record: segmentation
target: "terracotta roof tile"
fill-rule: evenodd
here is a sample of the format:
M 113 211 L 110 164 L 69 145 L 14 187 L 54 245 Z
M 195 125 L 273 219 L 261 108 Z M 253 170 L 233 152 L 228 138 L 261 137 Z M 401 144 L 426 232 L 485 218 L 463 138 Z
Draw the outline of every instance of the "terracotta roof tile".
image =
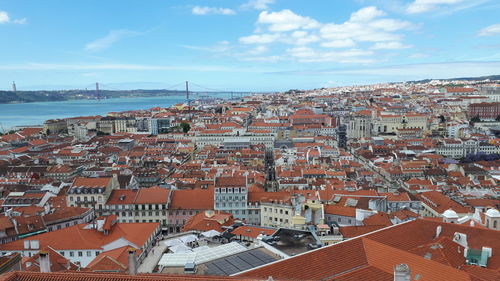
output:
M 49 246 L 57 250 L 94 249 L 99 249 L 103 246 L 122 237 L 138 246 L 142 246 L 150 237 L 155 231 L 159 224 L 157 223 L 116 223 L 107 236 L 102 232 L 91 229 L 85 229 L 86 224 L 80 224 L 54 231 L 44 233 L 31 237 L 4 244 L 2 246 L 2 250 L 20 250 L 24 249 L 24 240 L 39 240 L 40 247 L 44 247 Z

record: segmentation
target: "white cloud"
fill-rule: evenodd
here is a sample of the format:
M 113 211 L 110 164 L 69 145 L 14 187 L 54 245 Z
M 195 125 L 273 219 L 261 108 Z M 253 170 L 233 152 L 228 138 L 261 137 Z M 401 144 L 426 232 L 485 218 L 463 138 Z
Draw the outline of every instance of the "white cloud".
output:
M 347 39 L 330 41 L 322 43 L 321 45 L 322 47 L 333 48 L 345 48 L 354 47 L 356 44 L 352 39 L 348 38 Z
M 241 5 L 242 10 L 243 9 L 247 9 L 264 10 L 268 9 L 270 4 L 272 4 L 276 1 L 274 0 L 249 0 L 249 1 Z
M 127 30 L 112 30 L 104 37 L 100 38 L 85 45 L 85 50 L 90 51 L 97 51 L 109 48 L 110 47 L 116 42 L 122 39 L 140 34 L 139 32 Z
M 464 0 L 414 0 L 414 2 L 410 3 L 407 8 L 407 12 L 411 14 L 423 13 L 426 12 L 434 10 L 442 6 L 459 4 L 460 3 L 464 2 Z
M 316 42 L 320 41 L 320 37 L 314 34 L 311 34 L 305 31 L 297 30 L 299 31 L 294 31 L 291 35 L 291 40 L 287 43 L 292 44 L 301 45 L 305 45 Z
M 238 40 L 244 44 L 267 44 L 275 42 L 280 38 L 280 34 L 255 34 L 250 36 L 242 37 Z
M 500 35 L 500 23 L 498 24 L 494 24 L 486 27 L 480 30 L 478 33 L 479 36 L 489 36 Z
M 200 6 L 196 6 L 192 8 L 192 14 L 197 15 L 219 14 L 222 15 L 234 15 L 237 13 L 233 10 L 228 8 L 212 7 Z
M 6 23 L 10 22 L 10 18 L 7 12 L 3 11 L 0 11 L 0 23 Z
M 391 41 L 393 42 L 379 42 L 372 46 L 371 49 L 378 50 L 387 50 L 404 49 L 409 48 L 412 46 L 402 44 L 401 42 Z
M 16 19 L 12 20 L 9 15 L 6 11 L 0 11 L 0 24 L 5 24 L 9 23 L 16 24 L 23 24 L 27 23 L 27 19 L 25 18 L 20 19 Z
M 26 18 L 22 18 L 20 19 L 16 19 L 12 21 L 12 23 L 17 24 L 25 24 L 27 23 L 27 19 Z
M 284 60 L 284 58 L 285 57 L 276 55 L 274 56 L 246 56 L 239 58 L 243 61 L 262 62 L 269 63 L 273 63 Z
M 300 29 L 310 29 L 317 28 L 320 26 L 319 22 L 311 18 L 298 15 L 292 12 L 291 10 L 286 9 L 278 12 L 272 12 L 264 11 L 260 13 L 259 17 L 257 22 L 260 24 L 269 25 L 268 27 L 269 31 L 274 32 L 282 32 L 295 30 Z
M 421 53 L 414 53 L 408 56 L 411 58 L 427 58 L 431 56 L 429 54 Z
M 288 48 L 282 58 L 307 62 L 320 62 L 324 61 L 345 62 L 359 62 L 363 63 L 376 61 L 366 56 L 375 54 L 373 50 L 390 50 L 401 49 L 411 47 L 402 43 L 402 35 L 398 31 L 414 29 L 413 23 L 397 19 L 388 18 L 386 13 L 373 6 L 369 6 L 353 12 L 348 20 L 342 23 L 322 23 L 312 18 L 296 14 L 290 10 L 285 9 L 277 12 L 261 11 L 257 21 L 257 27 L 252 35 L 239 38 L 240 43 L 261 45 L 275 43 L 282 43 L 297 46 L 292 48 Z M 323 48 L 330 48 L 345 49 L 334 51 Z M 357 49 L 351 49 L 357 45 Z
M 365 7 L 351 14 L 350 21 L 355 22 L 365 22 L 373 20 L 374 18 L 381 17 L 386 15 L 386 13 L 380 10 L 373 6 L 368 6 L 370 7 Z
M 295 47 L 286 50 L 287 54 L 301 62 L 335 62 L 348 63 L 350 62 L 367 63 L 373 62 L 374 60 L 368 57 L 373 55 L 373 51 L 368 51 L 356 49 L 352 49 L 343 51 L 327 51 L 319 50 L 308 47 Z
M 401 37 L 402 36 L 393 32 L 411 28 L 414 26 L 409 22 L 395 19 L 385 18 L 379 19 L 386 14 L 374 7 L 365 7 L 351 14 L 351 17 L 345 22 L 341 24 L 330 23 L 323 26 L 320 30 L 321 37 L 330 41 L 347 40 L 349 39 L 354 41 L 367 42 L 400 41 Z

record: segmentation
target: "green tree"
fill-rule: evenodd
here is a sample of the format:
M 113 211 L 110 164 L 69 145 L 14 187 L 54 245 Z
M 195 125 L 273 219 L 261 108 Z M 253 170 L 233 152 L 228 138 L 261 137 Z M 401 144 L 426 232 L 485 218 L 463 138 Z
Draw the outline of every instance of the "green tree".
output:
M 477 115 L 472 118 L 471 119 L 472 122 L 480 122 L 481 120 L 479 116 L 480 115 Z
M 183 133 L 185 133 L 189 132 L 191 128 L 189 123 L 186 123 L 184 122 L 180 124 L 180 125 L 182 129 Z

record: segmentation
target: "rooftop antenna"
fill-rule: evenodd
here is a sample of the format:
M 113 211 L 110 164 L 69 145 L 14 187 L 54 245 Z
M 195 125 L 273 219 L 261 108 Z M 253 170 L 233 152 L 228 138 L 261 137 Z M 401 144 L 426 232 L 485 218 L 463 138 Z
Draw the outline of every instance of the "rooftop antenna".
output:
M 13 92 L 17 92 L 17 90 L 16 85 L 14 80 L 12 83 L 12 90 Z
M 100 83 L 96 82 L 96 91 L 95 89 L 96 93 L 96 98 L 99 102 L 100 100 L 100 95 L 99 88 L 99 84 Z

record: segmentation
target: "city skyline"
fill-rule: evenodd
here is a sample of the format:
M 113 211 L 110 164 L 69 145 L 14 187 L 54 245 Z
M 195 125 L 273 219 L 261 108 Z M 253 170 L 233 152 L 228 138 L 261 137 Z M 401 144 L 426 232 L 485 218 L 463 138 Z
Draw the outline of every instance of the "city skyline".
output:
M 10 90 L 12 81 L 16 81 L 18 90 L 81 88 L 98 81 L 124 89 L 135 88 L 164 88 L 188 80 L 217 89 L 230 90 L 275 91 L 297 88 L 301 89 L 433 78 L 451 78 L 500 74 L 500 21 L 496 18 L 500 5 L 494 1 L 482 0 L 423 0 L 401 1 L 391 0 L 325 1 L 244 0 L 238 1 L 129 1 L 126 6 L 116 1 L 90 1 L 67 4 L 59 1 L 27 2 L 5 1 L 0 8 L 0 34 L 10 43 L 1 45 L 0 90 Z

